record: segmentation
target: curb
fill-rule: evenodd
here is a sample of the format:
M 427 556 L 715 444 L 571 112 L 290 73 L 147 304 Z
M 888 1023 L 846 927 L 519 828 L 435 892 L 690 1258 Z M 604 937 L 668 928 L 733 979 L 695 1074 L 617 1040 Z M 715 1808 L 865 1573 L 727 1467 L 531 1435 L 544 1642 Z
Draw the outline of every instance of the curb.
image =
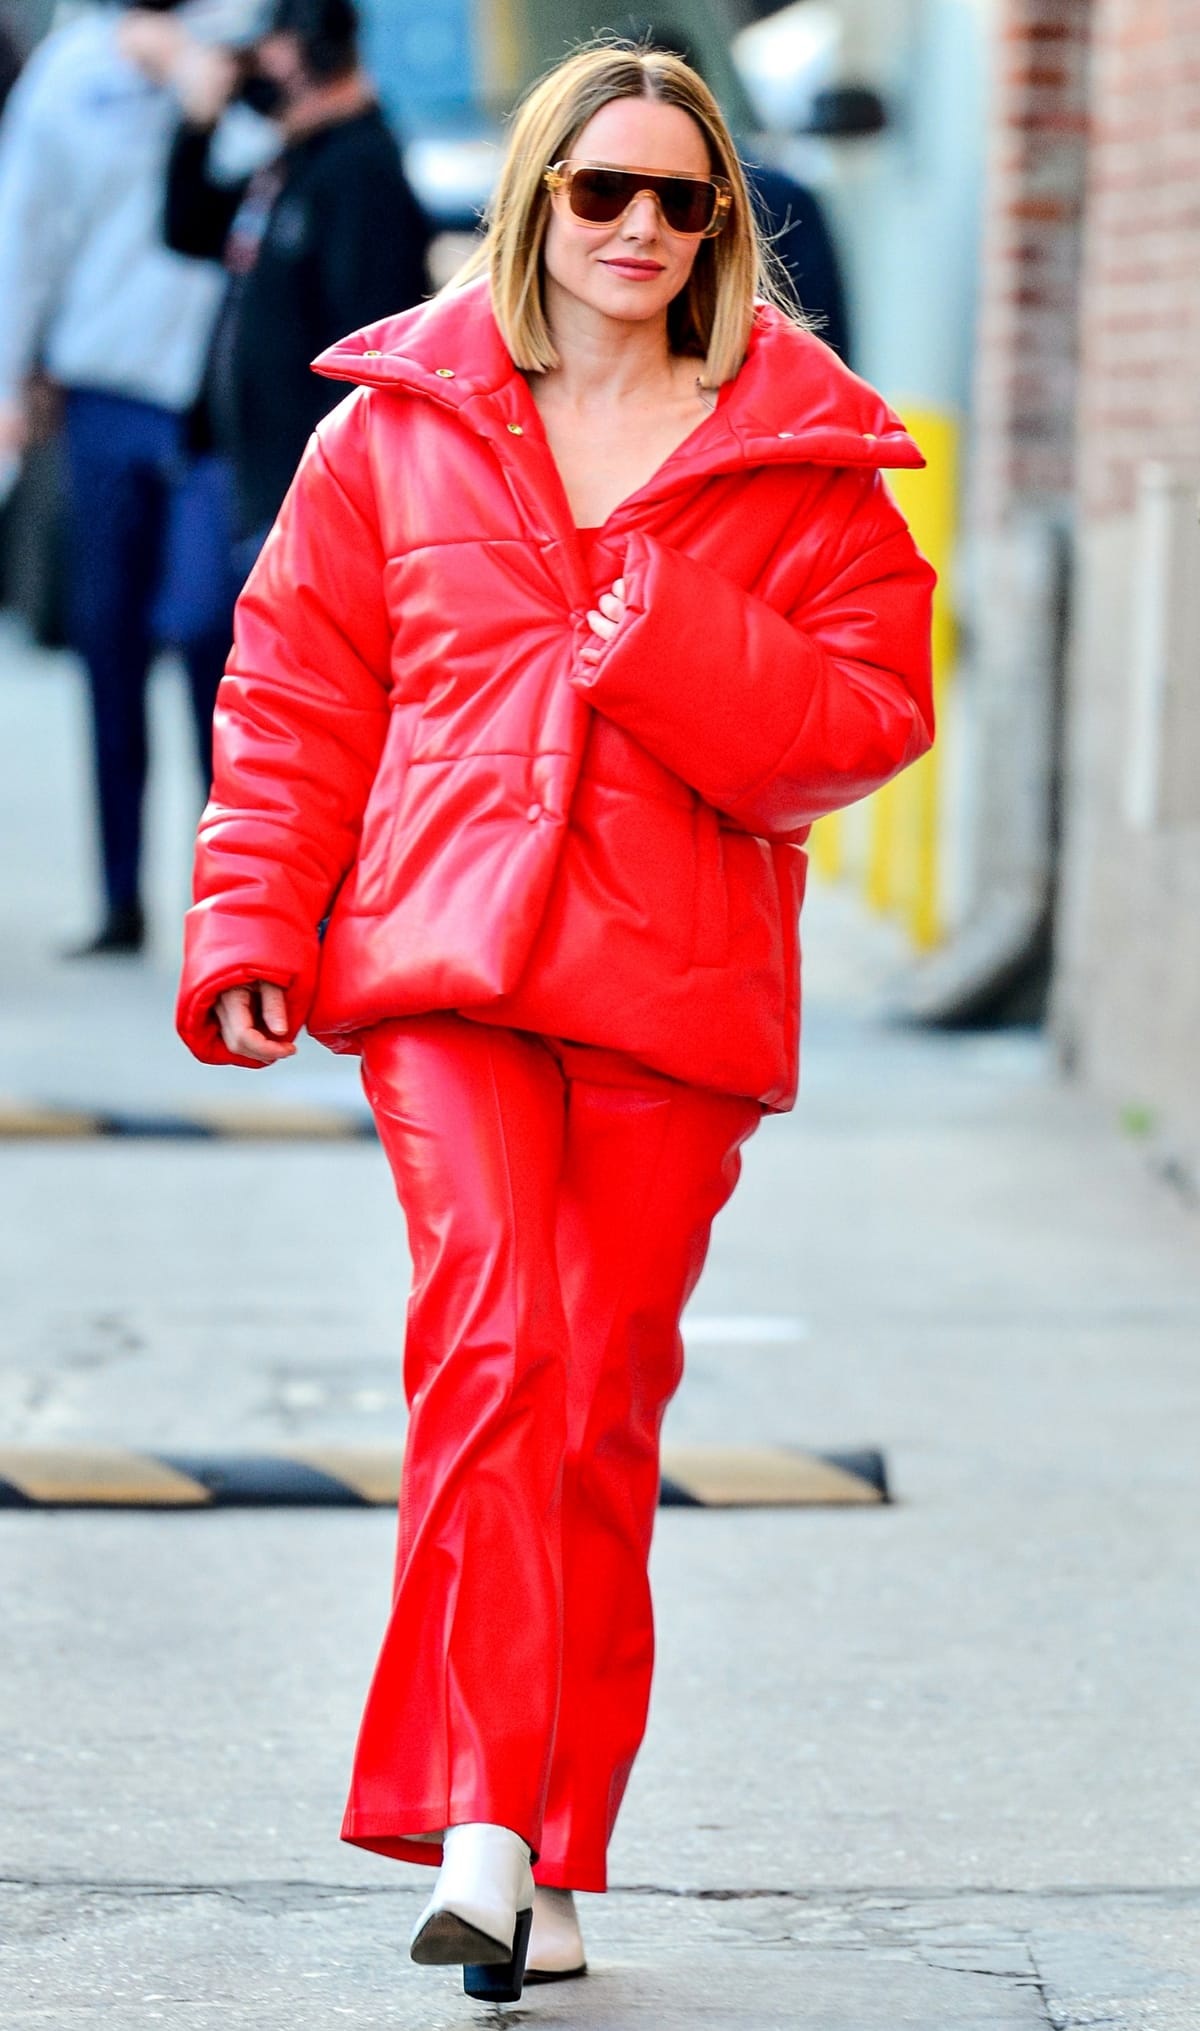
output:
M 313 1105 L 258 1107 L 241 1103 L 208 1104 L 183 1111 L 148 1114 L 126 1111 L 77 1109 L 61 1105 L 0 1100 L 0 1141 L 31 1140 L 86 1140 L 104 1138 L 182 1140 L 374 1140 L 375 1130 L 370 1112 Z
M 244 1507 L 394 1507 L 398 1499 L 402 1457 L 401 1449 L 327 1445 L 263 1454 L 148 1452 L 111 1446 L 0 1446 L 0 1509 L 88 1508 L 169 1510 Z M 736 1447 L 681 1445 L 663 1449 L 660 1507 L 727 1508 L 879 1505 L 890 1501 L 884 1457 L 872 1449 L 824 1455 L 782 1447 Z

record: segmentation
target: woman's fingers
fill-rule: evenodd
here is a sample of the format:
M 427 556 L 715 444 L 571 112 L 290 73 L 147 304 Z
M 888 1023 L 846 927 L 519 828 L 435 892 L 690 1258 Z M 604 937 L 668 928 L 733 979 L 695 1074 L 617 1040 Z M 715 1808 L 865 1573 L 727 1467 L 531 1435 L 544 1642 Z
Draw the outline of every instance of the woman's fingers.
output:
M 624 598 L 625 582 L 620 578 L 609 591 L 600 595 L 597 607 L 588 611 L 586 617 L 588 626 L 598 641 L 586 643 L 579 652 L 582 661 L 596 663 L 601 652 L 600 644 L 613 638 L 625 616 L 626 611 Z
M 283 989 L 277 985 L 269 982 L 259 982 L 259 989 L 264 1023 L 267 1030 L 277 1036 L 285 1036 L 288 1026 L 286 999 Z
M 236 1048 L 235 1039 L 248 1024 L 250 1017 L 250 990 L 246 987 L 233 987 L 223 991 L 217 998 L 214 1009 L 224 1045 L 231 1051 Z
M 225 989 L 216 1001 L 215 1010 L 223 1041 L 232 1054 L 266 1065 L 295 1053 L 295 1044 L 277 1041 L 258 1025 L 254 1004 L 255 994 L 261 998 L 264 1024 L 274 1028 L 278 1012 L 282 1009 L 283 1021 L 279 1027 L 286 1031 L 286 1005 L 283 990 L 273 983 L 260 982 L 252 986 L 238 986 Z

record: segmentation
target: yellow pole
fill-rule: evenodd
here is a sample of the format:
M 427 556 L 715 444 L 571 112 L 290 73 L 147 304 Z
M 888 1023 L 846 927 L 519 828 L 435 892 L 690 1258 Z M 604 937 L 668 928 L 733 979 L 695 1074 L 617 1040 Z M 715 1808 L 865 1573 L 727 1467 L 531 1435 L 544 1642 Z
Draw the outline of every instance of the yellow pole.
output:
M 485 102 L 490 106 L 508 106 L 524 82 L 526 30 L 522 0 L 474 0 L 474 32 L 475 71 Z
M 809 843 L 809 855 L 814 867 L 821 877 L 828 880 L 838 880 L 844 872 L 845 860 L 842 813 L 834 812 L 820 819 L 814 824 Z
M 939 859 L 944 753 L 940 742 L 931 753 L 878 795 L 866 886 L 868 899 L 876 909 L 900 909 L 913 942 L 920 950 L 935 946 L 944 936 L 940 905 Z M 894 471 L 887 477 L 919 547 L 939 574 L 932 629 L 935 716 L 941 720 L 955 654 L 955 633 L 949 579 L 957 524 L 959 424 L 948 412 L 901 407 L 906 424 L 926 454 L 928 465 L 923 471 Z
M 871 801 L 872 819 L 865 875 L 865 892 L 868 905 L 878 913 L 887 913 L 897 905 L 897 849 L 899 834 L 897 802 L 900 788 L 899 783 L 889 783 L 876 793 Z

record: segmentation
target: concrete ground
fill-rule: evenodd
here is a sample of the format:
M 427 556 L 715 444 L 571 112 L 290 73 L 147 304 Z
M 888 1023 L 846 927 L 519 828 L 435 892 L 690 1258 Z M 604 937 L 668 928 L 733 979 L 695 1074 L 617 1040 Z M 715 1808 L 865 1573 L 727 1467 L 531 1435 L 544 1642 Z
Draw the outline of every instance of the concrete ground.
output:
M 387 1511 L 0 1515 L 5 1591 L 3 1886 L 5 2026 L 301 2031 L 342 2021 L 373 2031 L 496 2023 L 763 2031 L 1019 2031 L 1041 2026 L 1191 2031 L 1200 2023 L 1196 1546 L 1200 1323 L 1200 1220 L 1087 1097 L 1061 1085 L 1035 1034 L 949 1038 L 890 1031 L 875 1012 L 898 949 L 843 898 L 818 888 L 806 913 L 808 1003 L 802 1104 L 756 1136 L 689 1318 L 689 1372 L 668 1420 L 670 1437 L 886 1448 L 898 1498 L 888 1509 L 662 1513 L 654 1551 L 660 1654 L 651 1724 L 613 1846 L 610 1895 L 582 1899 L 593 1976 L 494 2014 L 465 2001 L 454 1975 L 413 1969 L 405 1942 L 428 1876 L 341 1845 L 336 1837 L 355 1727 L 387 1607 L 393 1522 Z M 0 1263 L 6 1328 L 0 1402 L 3 1439 L 238 1447 L 396 1436 L 406 1253 L 382 1158 L 371 1143 L 11 1142 L 0 1157 Z M 177 1107 L 222 1088 L 264 1106 L 299 1100 L 359 1105 L 353 1065 L 311 1047 L 270 1076 L 193 1067 L 170 1033 L 176 934 L 193 806 L 179 698 L 165 672 L 154 697 L 160 760 L 152 808 L 157 947 L 148 961 L 63 964 L 54 949 L 89 923 L 82 739 L 70 659 L 34 657 L 0 638 L 0 1096 L 92 1106 Z

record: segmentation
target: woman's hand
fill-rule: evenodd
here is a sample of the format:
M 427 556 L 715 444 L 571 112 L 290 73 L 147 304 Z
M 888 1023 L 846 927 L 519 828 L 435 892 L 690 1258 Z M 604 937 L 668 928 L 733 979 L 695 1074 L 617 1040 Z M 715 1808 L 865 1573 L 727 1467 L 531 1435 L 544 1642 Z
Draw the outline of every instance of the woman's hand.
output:
M 610 591 L 601 595 L 597 609 L 589 610 L 586 618 L 593 635 L 599 639 L 585 644 L 580 651 L 580 660 L 591 663 L 597 661 L 602 652 L 603 645 L 615 635 L 625 615 L 625 581 L 621 577 L 614 584 Z
M 276 984 L 261 980 L 255 983 L 227 988 L 217 998 L 214 1008 L 224 1043 L 231 1053 L 267 1065 L 295 1054 L 296 1045 L 285 1041 L 288 1023 L 284 989 Z M 261 1006 L 256 1011 L 255 996 Z

